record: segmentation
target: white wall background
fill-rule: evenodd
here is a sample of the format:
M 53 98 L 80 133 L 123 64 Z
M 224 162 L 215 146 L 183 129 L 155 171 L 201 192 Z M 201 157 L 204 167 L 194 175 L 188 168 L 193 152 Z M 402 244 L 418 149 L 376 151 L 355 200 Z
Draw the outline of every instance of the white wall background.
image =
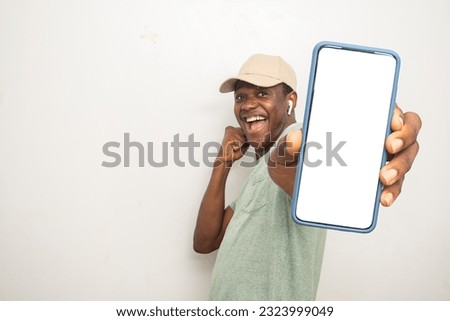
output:
M 209 167 L 175 167 L 172 156 L 166 168 L 138 167 L 136 153 L 130 167 L 104 168 L 101 161 L 112 160 L 103 155 L 102 146 L 109 141 L 123 142 L 123 133 L 130 133 L 131 139 L 142 142 L 154 142 L 157 156 L 161 156 L 161 142 L 171 141 L 176 133 L 185 141 L 192 132 L 202 146 L 210 140 L 220 141 L 225 125 L 235 124 L 231 95 L 218 94 L 218 87 L 225 78 L 234 74 L 249 55 L 258 52 L 281 55 L 293 65 L 298 75 L 300 100 L 297 115 L 302 118 L 312 47 L 320 40 L 331 40 L 396 49 L 402 59 L 398 102 L 404 109 L 418 111 L 424 124 L 420 137 L 421 151 L 404 185 L 404 192 L 394 207 L 381 210 L 378 228 L 369 235 L 329 232 L 318 300 L 450 300 L 450 217 L 449 192 L 450 42 L 450 4 L 447 0 L 401 1 L 378 0 L 364 1 L 224 1 L 124 1 L 42 1 L 0 0 L 0 300 L 201 300 L 206 298 L 215 255 L 197 255 L 192 250 L 192 235 L 198 207 L 210 174 Z M 246 171 L 236 168 L 230 175 L 227 198 L 231 200 L 237 193 Z M 201 150 L 196 150 L 196 158 L 201 161 Z M 363 109 L 358 118 L 364 120 Z

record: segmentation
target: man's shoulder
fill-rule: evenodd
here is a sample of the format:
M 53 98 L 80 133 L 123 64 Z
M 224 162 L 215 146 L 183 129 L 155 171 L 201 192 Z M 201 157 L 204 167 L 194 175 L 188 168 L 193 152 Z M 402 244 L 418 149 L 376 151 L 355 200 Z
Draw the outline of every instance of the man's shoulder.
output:
M 280 136 L 277 141 L 289 133 L 293 131 L 301 130 L 303 126 L 302 127 L 303 123 L 301 122 L 295 122 L 284 129 L 284 130 Z

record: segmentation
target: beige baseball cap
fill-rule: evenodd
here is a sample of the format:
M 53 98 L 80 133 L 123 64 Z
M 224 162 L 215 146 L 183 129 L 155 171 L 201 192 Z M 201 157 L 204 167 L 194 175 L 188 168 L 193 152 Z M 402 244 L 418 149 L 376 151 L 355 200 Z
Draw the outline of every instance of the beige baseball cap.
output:
M 261 54 L 254 54 L 248 58 L 248 60 L 242 65 L 238 75 L 225 81 L 219 88 L 220 92 L 225 93 L 234 91 L 237 81 L 241 80 L 261 87 L 271 87 L 279 84 L 284 83 L 291 87 L 295 92 L 297 83 L 295 73 L 292 67 L 284 61 L 281 57 Z

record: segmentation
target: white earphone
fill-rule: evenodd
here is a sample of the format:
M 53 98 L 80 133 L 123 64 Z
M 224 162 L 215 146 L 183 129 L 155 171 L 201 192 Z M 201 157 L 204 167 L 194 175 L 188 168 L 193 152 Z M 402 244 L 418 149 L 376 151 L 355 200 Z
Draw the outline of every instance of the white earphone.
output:
M 287 114 L 290 115 L 292 111 L 293 105 L 293 101 L 291 100 L 290 99 L 288 103 L 289 107 L 289 110 L 288 108 Z

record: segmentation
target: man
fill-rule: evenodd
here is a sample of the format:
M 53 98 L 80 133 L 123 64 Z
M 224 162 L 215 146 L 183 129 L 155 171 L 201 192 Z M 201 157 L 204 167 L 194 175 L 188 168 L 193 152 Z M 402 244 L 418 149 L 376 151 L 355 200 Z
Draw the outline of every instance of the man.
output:
M 220 86 L 220 92 L 234 92 L 234 112 L 240 127 L 227 127 L 219 153 L 215 162 L 211 177 L 200 207 L 194 235 L 194 250 L 200 253 L 209 253 L 219 248 L 213 275 L 209 298 L 213 300 L 315 300 L 319 280 L 326 235 L 326 230 L 298 225 L 290 217 L 291 198 L 294 184 L 296 156 L 300 148 L 302 135 L 295 120 L 295 108 L 297 100 L 295 71 L 280 57 L 257 54 L 250 57 L 241 68 L 238 76 L 229 79 Z M 392 155 L 391 161 L 380 170 L 380 180 L 385 185 L 380 199 L 383 206 L 390 206 L 399 195 L 405 174 L 410 168 L 418 151 L 417 135 L 421 126 L 420 118 L 415 113 L 404 113 L 396 106 L 391 125 L 392 131 L 385 143 L 388 153 Z M 244 184 L 237 199 L 225 208 L 225 184 L 232 164 L 243 156 L 250 144 L 254 147 L 258 159 L 257 164 Z

